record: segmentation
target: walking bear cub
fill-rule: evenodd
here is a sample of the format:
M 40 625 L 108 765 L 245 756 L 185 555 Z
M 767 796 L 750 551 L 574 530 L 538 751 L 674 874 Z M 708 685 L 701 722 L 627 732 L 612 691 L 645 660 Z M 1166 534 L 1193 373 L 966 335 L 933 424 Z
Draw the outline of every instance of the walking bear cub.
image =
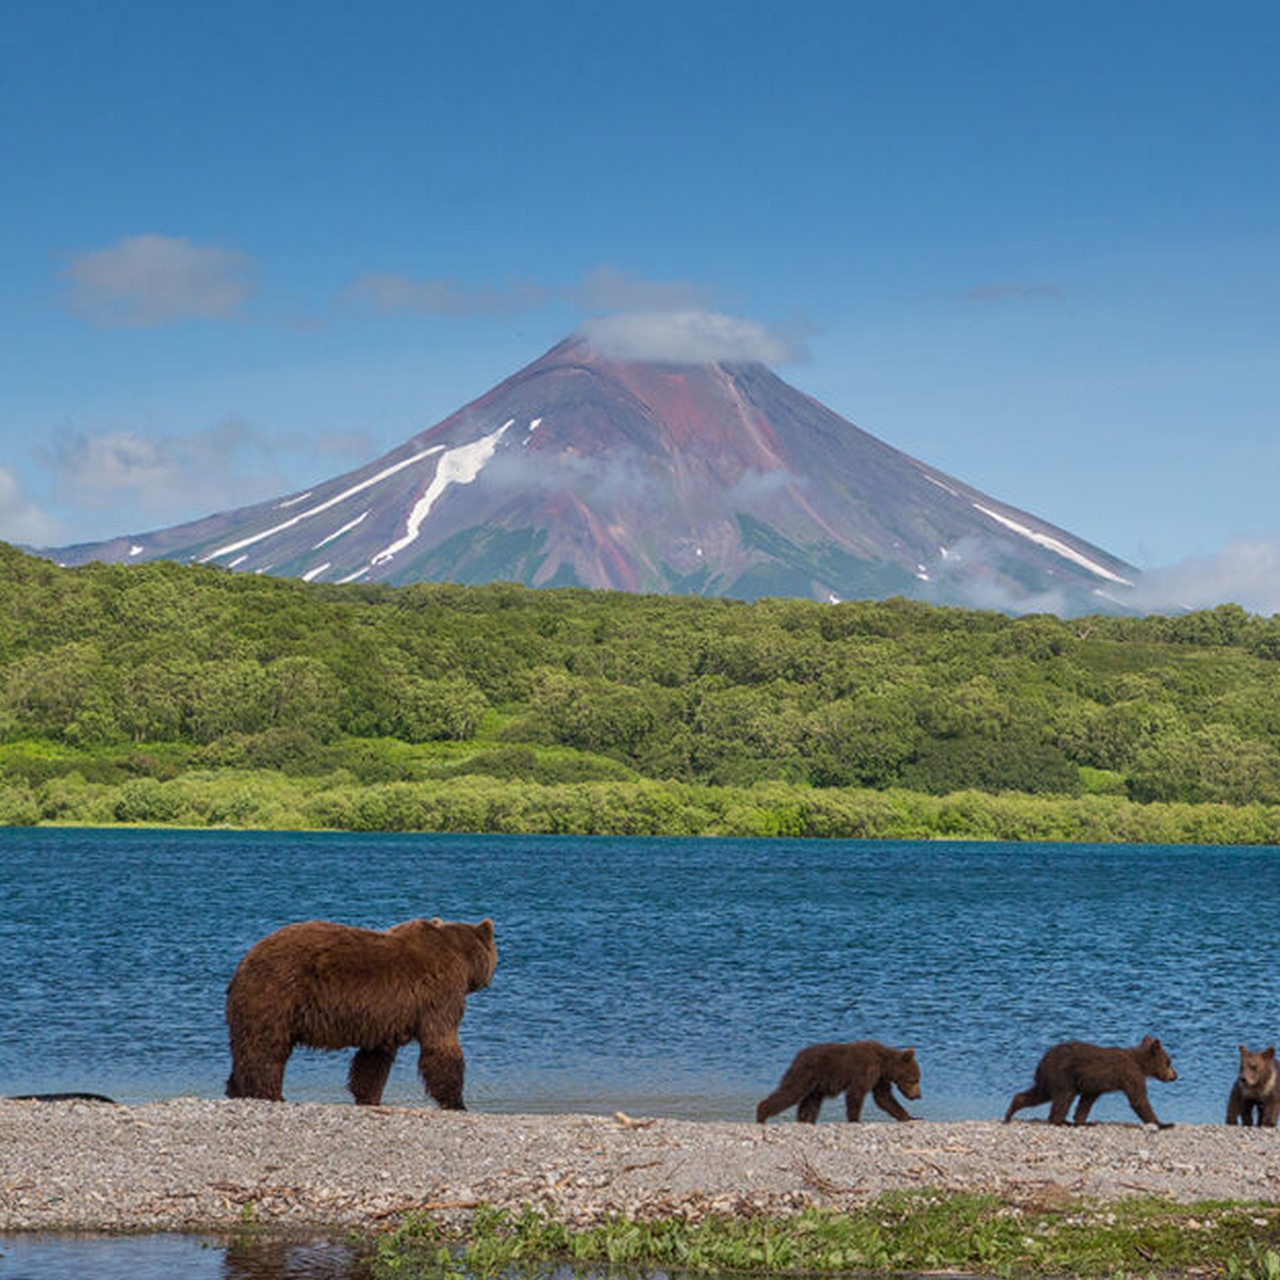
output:
M 801 1123 L 815 1123 L 824 1099 L 845 1093 L 847 1121 L 859 1122 L 864 1098 L 869 1091 L 878 1106 L 900 1122 L 914 1119 L 892 1095 L 891 1086 L 896 1084 L 906 1099 L 920 1099 L 920 1072 L 914 1048 L 896 1049 L 871 1040 L 848 1043 L 822 1043 L 803 1048 L 794 1058 L 774 1092 L 758 1104 L 756 1120 L 760 1123 L 796 1104 L 796 1120 Z
M 1276 1050 L 1274 1046 L 1257 1053 L 1250 1052 L 1242 1043 L 1239 1047 L 1240 1063 L 1238 1076 L 1230 1092 L 1226 1116 L 1227 1125 L 1242 1124 L 1246 1126 L 1276 1127 L 1280 1111 L 1280 1073 L 1275 1065 Z
M 493 922 L 446 922 L 437 918 L 412 920 L 379 932 L 320 920 L 287 925 L 253 945 L 240 963 L 227 989 L 226 1012 L 233 1066 L 226 1088 L 228 1097 L 280 1100 L 286 1063 L 295 1045 L 326 1049 L 356 1048 L 348 1076 L 348 1088 L 358 1104 L 378 1105 L 398 1050 L 412 1040 L 419 1042 L 419 1072 L 426 1089 L 442 1108 L 463 1110 L 464 1058 L 457 1034 L 468 994 L 489 985 L 496 963 Z
M 1004 1118 L 1006 1124 L 1019 1109 L 1050 1102 L 1049 1123 L 1057 1125 L 1065 1124 L 1072 1099 L 1079 1096 L 1074 1118 L 1075 1125 L 1084 1125 L 1095 1100 L 1104 1092 L 1123 1091 L 1139 1119 L 1164 1129 L 1174 1126 L 1159 1122 L 1148 1100 L 1145 1080 L 1149 1077 L 1168 1082 L 1176 1080 L 1177 1074 L 1159 1040 L 1147 1035 L 1138 1046 L 1132 1048 L 1099 1046 L 1079 1041 L 1064 1042 L 1047 1051 L 1036 1067 L 1033 1087 L 1014 1096 Z

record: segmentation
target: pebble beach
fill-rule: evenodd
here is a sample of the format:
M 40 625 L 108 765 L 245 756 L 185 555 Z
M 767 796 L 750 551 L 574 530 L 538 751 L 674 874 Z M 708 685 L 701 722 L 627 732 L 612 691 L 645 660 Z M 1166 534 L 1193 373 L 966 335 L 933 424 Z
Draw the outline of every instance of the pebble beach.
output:
M 808 1206 L 850 1207 L 897 1188 L 992 1192 L 1033 1208 L 1076 1198 L 1113 1200 L 1153 1194 L 1188 1203 L 1207 1199 L 1272 1200 L 1280 1197 L 1280 1131 L 1190 1124 L 1162 1131 L 1122 1122 L 1058 1128 L 1033 1120 L 1005 1125 L 991 1121 L 796 1125 L 687 1121 L 627 1115 L 519 1115 L 328 1104 L 294 1104 L 185 1098 L 133 1106 L 96 1103 L 0 1101 L 0 1231 L 202 1231 L 252 1224 L 285 1229 L 376 1230 L 395 1225 L 404 1214 L 424 1210 L 451 1224 L 463 1224 L 479 1204 L 518 1210 L 528 1205 L 570 1225 L 588 1225 L 613 1216 L 791 1213 Z

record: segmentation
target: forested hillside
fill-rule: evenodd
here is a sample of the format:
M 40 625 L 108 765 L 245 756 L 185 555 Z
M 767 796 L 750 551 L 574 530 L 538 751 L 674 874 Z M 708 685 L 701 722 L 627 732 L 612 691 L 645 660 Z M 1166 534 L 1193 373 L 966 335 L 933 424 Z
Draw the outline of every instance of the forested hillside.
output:
M 1178 617 L 1058 619 L 929 607 L 903 601 L 825 605 L 794 600 L 743 602 L 494 586 L 330 587 L 165 563 L 63 569 L 0 547 L 0 821 L 131 821 L 402 829 L 691 830 L 833 834 L 1013 834 L 1280 840 L 1280 648 L 1280 618 L 1258 619 L 1231 605 Z

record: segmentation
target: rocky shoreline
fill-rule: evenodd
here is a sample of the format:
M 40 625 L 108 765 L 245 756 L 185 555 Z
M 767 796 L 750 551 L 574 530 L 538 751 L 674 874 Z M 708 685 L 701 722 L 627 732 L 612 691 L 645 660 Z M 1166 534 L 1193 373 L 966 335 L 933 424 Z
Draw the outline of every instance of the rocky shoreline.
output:
M 183 1098 L 131 1107 L 85 1102 L 0 1102 L 0 1231 L 199 1231 L 254 1225 L 285 1229 L 374 1230 L 395 1225 L 404 1214 L 423 1209 L 452 1224 L 463 1223 L 480 1203 L 515 1210 L 529 1205 L 573 1226 L 617 1216 L 789 1213 L 811 1205 L 847 1208 L 895 1188 L 993 1192 L 1025 1205 L 1048 1207 L 1076 1197 L 1109 1200 L 1153 1194 L 1186 1203 L 1207 1199 L 1268 1200 L 1280 1199 L 1280 1131 L 1191 1124 L 1162 1132 L 1132 1124 L 1097 1124 L 1078 1130 L 1031 1121 L 1003 1125 L 990 1121 L 796 1125 L 682 1121 L 622 1116 L 526 1115 Z

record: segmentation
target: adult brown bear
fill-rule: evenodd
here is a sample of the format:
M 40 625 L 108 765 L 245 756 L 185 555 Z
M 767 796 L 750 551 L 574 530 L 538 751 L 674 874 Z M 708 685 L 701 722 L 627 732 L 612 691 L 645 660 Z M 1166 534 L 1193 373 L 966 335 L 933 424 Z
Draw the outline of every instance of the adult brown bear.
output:
M 1036 1068 L 1033 1087 L 1014 1096 L 1004 1118 L 1006 1124 L 1019 1109 L 1050 1102 L 1049 1124 L 1065 1125 L 1072 1100 L 1079 1095 L 1073 1123 L 1083 1126 L 1097 1097 L 1106 1092 L 1123 1091 L 1140 1120 L 1163 1129 L 1173 1127 L 1171 1123 L 1159 1122 L 1148 1100 L 1145 1080 L 1149 1077 L 1168 1082 L 1176 1081 L 1177 1073 L 1159 1040 L 1146 1035 L 1139 1045 L 1131 1048 L 1102 1046 L 1076 1041 L 1060 1043 L 1045 1053 Z
M 465 1062 L 457 1034 L 468 994 L 489 985 L 497 962 L 493 923 L 446 922 L 436 918 L 411 920 L 380 932 L 321 920 L 287 925 L 255 944 L 241 961 L 227 989 L 226 1007 L 233 1066 L 226 1088 L 228 1097 L 280 1100 L 286 1063 L 295 1045 L 327 1049 L 357 1048 L 348 1073 L 348 1087 L 358 1104 L 378 1105 L 398 1050 L 413 1039 L 420 1045 L 419 1071 L 426 1090 L 443 1108 L 462 1110 Z
M 909 1100 L 921 1098 L 919 1066 L 913 1048 L 895 1049 L 874 1041 L 814 1044 L 799 1051 L 785 1072 L 776 1090 L 757 1105 L 757 1122 L 761 1124 L 792 1105 L 797 1105 L 797 1123 L 816 1123 L 824 1098 L 845 1093 L 847 1121 L 858 1122 L 866 1093 L 871 1092 L 876 1105 L 899 1121 L 914 1119 L 891 1094 L 894 1083 Z

